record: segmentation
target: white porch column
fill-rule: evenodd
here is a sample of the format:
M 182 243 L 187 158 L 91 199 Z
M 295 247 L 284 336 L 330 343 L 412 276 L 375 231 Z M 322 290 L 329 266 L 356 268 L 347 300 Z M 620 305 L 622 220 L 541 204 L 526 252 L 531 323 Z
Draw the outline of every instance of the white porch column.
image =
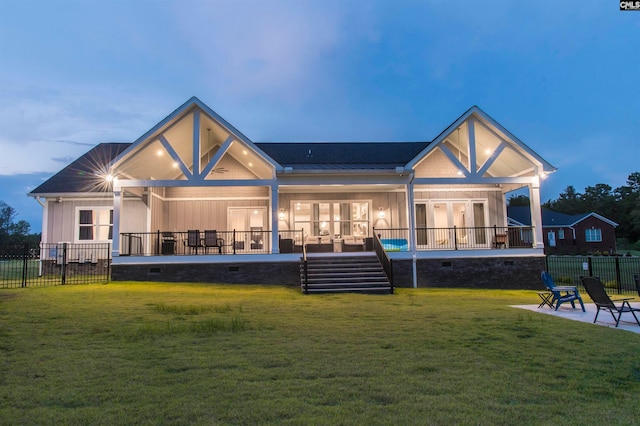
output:
M 416 248 L 415 216 L 414 195 L 414 184 L 412 178 L 406 186 L 407 190 L 407 202 L 409 225 L 409 245 L 412 255 L 412 263 L 413 287 L 417 288 Z
M 278 183 L 272 183 L 270 187 L 270 217 L 272 233 L 272 240 L 271 245 L 272 249 L 272 253 L 279 253 L 279 240 L 278 235 L 279 231 L 278 224 Z
M 119 248 L 120 238 L 119 234 L 120 228 L 120 217 L 122 209 L 123 201 L 122 192 L 121 188 L 114 188 L 113 216 L 112 239 L 112 258 L 119 256 Z
M 542 249 L 544 245 L 542 224 L 539 180 L 529 185 L 529 192 L 531 215 L 531 224 L 534 229 L 534 247 Z

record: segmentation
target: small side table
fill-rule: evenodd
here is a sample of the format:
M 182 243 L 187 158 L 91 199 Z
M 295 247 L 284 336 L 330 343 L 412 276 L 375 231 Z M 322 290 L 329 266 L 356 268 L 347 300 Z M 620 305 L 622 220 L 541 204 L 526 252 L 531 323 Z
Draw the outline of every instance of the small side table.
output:
M 540 291 L 542 292 L 537 292 L 537 293 L 541 300 L 541 302 L 538 307 L 539 308 L 544 307 L 542 306 L 547 306 L 552 309 L 554 308 L 551 302 L 552 302 L 553 293 L 549 291 Z

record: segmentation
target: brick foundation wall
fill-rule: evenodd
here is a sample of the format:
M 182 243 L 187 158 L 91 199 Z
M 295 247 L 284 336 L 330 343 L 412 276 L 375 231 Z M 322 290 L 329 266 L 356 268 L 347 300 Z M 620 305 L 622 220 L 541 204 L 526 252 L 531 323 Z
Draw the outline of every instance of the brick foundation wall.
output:
M 284 262 L 273 263 L 254 262 L 246 263 L 208 264 L 204 263 L 188 264 L 127 265 L 128 264 L 112 265 L 111 281 L 149 281 L 172 282 L 205 282 L 231 284 L 258 284 L 292 286 L 300 285 L 299 262 Z
M 545 269 L 545 257 L 541 256 L 521 257 L 433 259 L 417 259 L 417 287 L 474 288 L 499 289 L 543 289 L 540 279 L 540 272 Z M 396 287 L 412 287 L 412 260 L 393 260 L 394 283 Z

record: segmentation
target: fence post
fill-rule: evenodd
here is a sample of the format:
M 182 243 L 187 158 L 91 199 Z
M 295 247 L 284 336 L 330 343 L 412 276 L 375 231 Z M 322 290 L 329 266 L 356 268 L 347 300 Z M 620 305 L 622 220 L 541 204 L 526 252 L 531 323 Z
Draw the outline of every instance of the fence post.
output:
M 236 252 L 236 232 L 235 227 L 232 232 L 233 232 L 232 237 L 233 253 L 235 256 Z
M 66 275 L 67 255 L 67 243 L 65 242 L 62 247 L 63 253 L 62 257 L 61 274 L 61 284 L 65 286 L 66 280 Z
M 458 250 L 457 235 L 457 230 L 455 224 L 453 228 L 454 236 L 454 249 L 457 250 Z
M 28 263 L 28 243 L 24 243 L 23 248 L 23 254 L 22 281 L 22 286 L 23 288 L 27 286 Z
M 593 276 L 592 265 L 592 257 L 590 256 L 587 257 L 588 265 L 588 273 L 591 278 Z

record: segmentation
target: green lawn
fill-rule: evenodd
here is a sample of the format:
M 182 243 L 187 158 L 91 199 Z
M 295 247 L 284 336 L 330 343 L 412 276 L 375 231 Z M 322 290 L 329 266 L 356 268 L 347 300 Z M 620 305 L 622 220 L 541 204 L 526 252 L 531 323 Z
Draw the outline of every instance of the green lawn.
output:
M 511 308 L 512 304 L 538 303 L 533 291 L 402 289 L 395 295 L 301 295 L 299 288 L 145 283 L 113 283 L 105 285 L 68 286 L 0 290 L 0 424 L 392 424 L 636 424 L 640 416 L 640 335 Z

